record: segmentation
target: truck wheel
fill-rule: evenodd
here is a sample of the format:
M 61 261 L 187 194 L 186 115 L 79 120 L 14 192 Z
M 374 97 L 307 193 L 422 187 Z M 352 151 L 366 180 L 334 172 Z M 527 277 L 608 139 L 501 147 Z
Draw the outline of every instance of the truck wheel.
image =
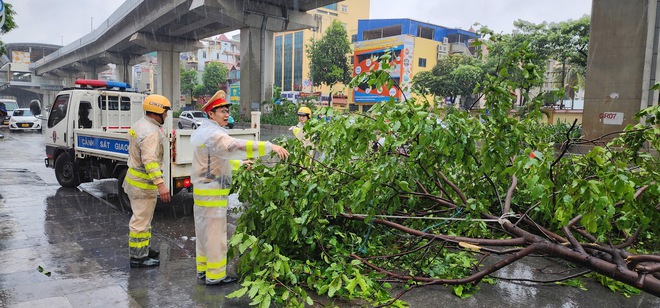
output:
M 118 185 L 117 189 L 118 193 L 118 198 L 123 211 L 124 210 L 130 212 L 131 212 L 131 209 L 130 200 L 123 188 L 124 179 L 125 179 L 127 171 L 127 168 L 123 168 L 119 173 L 117 180 Z
M 55 172 L 56 178 L 59 184 L 64 187 L 68 187 L 73 188 L 77 187 L 80 183 L 78 171 L 78 168 L 76 164 L 68 153 L 61 153 L 57 158 L 55 162 Z

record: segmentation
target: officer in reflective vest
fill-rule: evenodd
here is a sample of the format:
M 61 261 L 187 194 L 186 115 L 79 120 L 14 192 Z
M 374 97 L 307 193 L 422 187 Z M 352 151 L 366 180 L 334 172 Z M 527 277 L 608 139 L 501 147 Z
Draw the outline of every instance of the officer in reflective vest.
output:
M 142 104 L 145 115 L 132 126 L 128 133 L 129 145 L 128 170 L 122 186 L 129 198 L 133 215 L 129 222 L 129 245 L 130 267 L 133 268 L 158 266 L 160 263 L 158 259 L 159 253 L 151 248 L 151 223 L 158 197 L 165 202 L 170 202 L 170 192 L 164 183 L 162 174 L 163 144 L 165 137 L 162 126 L 169 110 L 171 109 L 171 102 L 164 96 L 152 94 L 146 97 Z
M 308 146 L 312 145 L 310 139 L 306 137 L 303 131 L 304 126 L 307 121 L 311 118 L 311 108 L 304 106 L 299 108 L 297 112 L 299 123 L 295 126 L 291 127 L 290 129 L 295 137 L 302 142 L 304 146 Z
M 196 244 L 196 264 L 198 281 L 207 285 L 221 285 L 233 282 L 238 279 L 227 275 L 227 213 L 228 197 L 232 181 L 232 170 L 237 170 L 244 160 L 268 155 L 271 151 L 276 153 L 281 159 L 286 159 L 289 154 L 287 150 L 280 146 L 268 142 L 243 140 L 230 137 L 225 129 L 228 123 L 230 102 L 225 101 L 225 91 L 219 90 L 201 109 L 208 114 L 209 120 L 204 120 L 201 125 L 191 136 L 191 143 L 195 148 L 193 157 L 191 178 L 193 183 L 194 213 Z

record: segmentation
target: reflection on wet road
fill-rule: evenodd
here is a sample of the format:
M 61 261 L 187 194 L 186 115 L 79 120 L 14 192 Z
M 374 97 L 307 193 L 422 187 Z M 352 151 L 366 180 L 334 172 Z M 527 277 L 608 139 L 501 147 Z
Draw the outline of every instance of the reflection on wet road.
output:
M 128 223 L 130 216 L 128 209 L 122 209 L 116 197 L 116 180 L 106 180 L 83 184 L 77 189 L 59 187 L 52 170 L 44 167 L 44 151 L 42 135 L 36 134 L 6 134 L 0 145 L 0 295 L 0 307 L 192 307 L 199 306 L 244 307 L 249 303 L 245 300 L 227 300 L 225 295 L 237 289 L 238 285 L 212 288 L 197 284 L 194 256 L 194 226 L 192 218 L 192 197 L 185 192 L 176 196 L 171 204 L 158 203 L 153 225 L 153 243 L 161 252 L 161 267 L 149 269 L 130 269 L 128 265 Z

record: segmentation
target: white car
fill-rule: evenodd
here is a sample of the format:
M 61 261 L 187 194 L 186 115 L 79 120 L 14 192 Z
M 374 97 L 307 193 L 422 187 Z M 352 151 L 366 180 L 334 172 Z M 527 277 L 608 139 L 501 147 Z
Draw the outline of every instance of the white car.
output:
M 13 114 L 9 120 L 9 129 L 13 131 L 16 130 L 36 130 L 40 132 L 42 131 L 42 120 L 40 115 L 33 115 L 29 108 L 18 108 L 13 110 Z
M 183 111 L 180 115 L 178 119 L 178 125 L 177 123 L 179 129 L 183 129 L 189 127 L 192 129 L 195 129 L 201 125 L 202 121 L 208 118 L 206 113 L 202 111 Z

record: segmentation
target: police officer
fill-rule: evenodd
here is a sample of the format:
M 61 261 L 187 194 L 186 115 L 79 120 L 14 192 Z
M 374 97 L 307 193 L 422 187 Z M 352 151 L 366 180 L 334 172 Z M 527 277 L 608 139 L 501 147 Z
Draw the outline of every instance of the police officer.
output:
M 191 143 L 195 148 L 193 157 L 191 178 L 193 183 L 194 214 L 196 241 L 196 259 L 197 277 L 199 282 L 208 285 L 221 285 L 231 283 L 238 279 L 227 275 L 227 213 L 228 197 L 232 181 L 232 171 L 238 168 L 242 164 L 242 160 L 268 155 L 272 150 L 282 159 L 287 158 L 289 154 L 287 150 L 280 146 L 268 142 L 243 140 L 230 137 L 225 129 L 228 123 L 230 102 L 225 101 L 225 92 L 220 90 L 201 108 L 208 116 L 209 120 L 204 120 L 201 125 L 191 136 Z
M 146 97 L 142 104 L 145 115 L 133 125 L 129 131 L 129 145 L 128 170 L 122 186 L 129 198 L 133 215 L 129 222 L 129 245 L 130 267 L 134 268 L 159 266 L 158 252 L 151 248 L 151 223 L 158 197 L 165 202 L 170 202 L 170 192 L 164 183 L 162 172 L 163 144 L 165 137 L 162 126 L 169 110 L 171 109 L 171 103 L 165 96 L 153 94 Z

